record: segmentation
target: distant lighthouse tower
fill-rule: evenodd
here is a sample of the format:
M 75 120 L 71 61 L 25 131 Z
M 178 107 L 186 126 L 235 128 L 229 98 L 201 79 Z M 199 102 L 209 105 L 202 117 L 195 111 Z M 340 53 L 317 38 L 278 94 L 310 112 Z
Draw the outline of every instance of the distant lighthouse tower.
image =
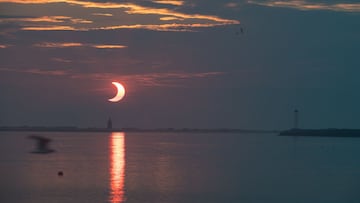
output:
M 298 129 L 298 122 L 299 116 L 299 112 L 296 108 L 294 111 L 294 129 Z
M 112 129 L 112 121 L 110 116 L 107 123 L 107 129 Z

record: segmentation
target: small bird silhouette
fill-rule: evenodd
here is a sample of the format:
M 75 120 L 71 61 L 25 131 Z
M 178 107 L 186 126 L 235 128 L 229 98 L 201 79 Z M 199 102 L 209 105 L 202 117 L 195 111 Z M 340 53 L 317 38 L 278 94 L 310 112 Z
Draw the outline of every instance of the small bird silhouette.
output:
M 237 30 L 235 34 L 237 35 L 244 34 L 244 30 L 243 27 L 240 27 L 238 31 Z
M 30 153 L 46 154 L 51 153 L 56 151 L 54 150 L 49 148 L 48 146 L 51 141 L 51 139 L 43 137 L 36 135 L 31 135 L 27 138 L 32 139 L 33 139 L 37 141 L 36 145 L 36 149 Z

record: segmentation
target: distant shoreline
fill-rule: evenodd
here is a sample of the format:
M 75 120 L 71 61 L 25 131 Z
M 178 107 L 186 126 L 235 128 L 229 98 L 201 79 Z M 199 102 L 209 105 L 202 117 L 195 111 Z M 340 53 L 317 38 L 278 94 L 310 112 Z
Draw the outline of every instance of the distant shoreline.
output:
M 341 129 L 332 128 L 328 129 L 293 129 L 282 131 L 278 134 L 281 136 L 305 136 L 324 137 L 360 137 L 360 129 Z
M 213 129 L 208 129 L 186 128 L 177 129 L 175 128 L 158 128 L 152 129 L 130 128 L 114 128 L 110 129 L 106 128 L 81 128 L 70 126 L 49 127 L 37 126 L 18 126 L 12 127 L 8 126 L 0 127 L 0 131 L 13 131 L 26 132 L 24 131 L 33 132 L 155 132 L 159 133 L 164 132 L 192 133 L 280 133 L 276 130 L 258 130 L 236 129 L 221 128 Z

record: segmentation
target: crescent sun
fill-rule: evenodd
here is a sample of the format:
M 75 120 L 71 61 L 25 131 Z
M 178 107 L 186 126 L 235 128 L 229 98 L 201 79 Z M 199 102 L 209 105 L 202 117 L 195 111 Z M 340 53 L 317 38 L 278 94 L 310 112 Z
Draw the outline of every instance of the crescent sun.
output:
M 125 95 L 125 89 L 122 84 L 121 84 L 118 82 L 112 82 L 112 83 L 117 89 L 117 93 L 113 98 L 109 99 L 108 100 L 108 101 L 113 102 L 117 102 L 121 100 Z

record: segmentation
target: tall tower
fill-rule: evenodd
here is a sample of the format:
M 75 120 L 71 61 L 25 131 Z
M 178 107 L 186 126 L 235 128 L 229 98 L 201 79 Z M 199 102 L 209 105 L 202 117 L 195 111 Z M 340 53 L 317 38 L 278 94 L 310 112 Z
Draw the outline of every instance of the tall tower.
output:
M 107 129 L 112 129 L 112 121 L 110 116 L 107 123 Z
M 299 116 L 298 118 L 299 114 L 299 112 L 296 108 L 294 111 L 294 129 L 298 129 L 298 122 Z

